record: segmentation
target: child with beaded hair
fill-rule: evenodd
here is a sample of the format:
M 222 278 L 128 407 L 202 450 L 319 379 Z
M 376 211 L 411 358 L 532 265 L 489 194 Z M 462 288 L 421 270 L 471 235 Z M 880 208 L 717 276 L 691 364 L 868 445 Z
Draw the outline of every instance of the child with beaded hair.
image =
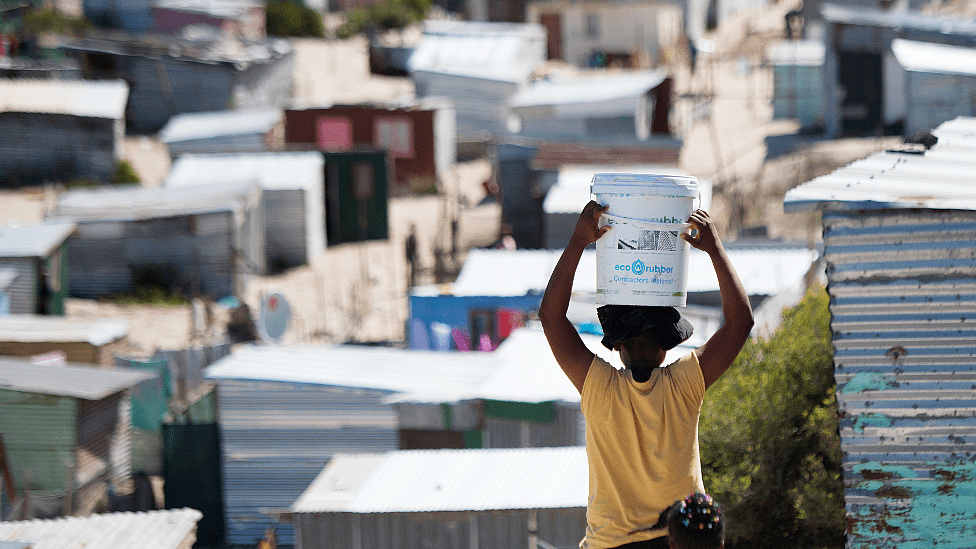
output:
M 676 502 L 671 508 L 668 515 L 668 537 L 670 549 L 724 549 L 725 519 L 720 506 L 709 495 L 701 493 L 695 493 L 683 499 Z

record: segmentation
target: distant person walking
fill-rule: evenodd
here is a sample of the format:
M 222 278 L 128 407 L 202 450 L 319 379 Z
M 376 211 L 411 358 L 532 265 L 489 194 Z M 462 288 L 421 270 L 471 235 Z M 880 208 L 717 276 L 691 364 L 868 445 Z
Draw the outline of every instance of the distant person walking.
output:
M 701 347 L 662 367 L 667 352 L 690 337 L 694 328 L 674 307 L 604 305 L 596 311 L 604 331 L 603 345 L 618 352 L 625 369 L 619 371 L 587 348 L 566 315 L 576 270 L 584 249 L 611 229 L 598 226 L 598 219 L 609 208 L 592 201 L 584 207 L 571 238 L 552 274 L 538 313 L 555 360 L 581 394 L 589 473 L 589 491 L 586 534 L 580 544 L 581 549 L 664 549 L 668 547 L 666 514 L 674 502 L 690 493 L 704 492 L 697 435 L 700 410 L 705 392 L 731 365 L 750 334 L 754 321 L 750 303 L 719 238 L 716 227 L 706 212 L 698 209 L 688 218 L 696 234 L 680 234 L 690 245 L 707 253 L 718 278 L 725 322 Z
M 405 241 L 405 255 L 407 263 L 408 275 L 408 290 L 416 285 L 417 256 L 418 248 L 416 233 L 416 226 L 411 224 L 409 233 Z

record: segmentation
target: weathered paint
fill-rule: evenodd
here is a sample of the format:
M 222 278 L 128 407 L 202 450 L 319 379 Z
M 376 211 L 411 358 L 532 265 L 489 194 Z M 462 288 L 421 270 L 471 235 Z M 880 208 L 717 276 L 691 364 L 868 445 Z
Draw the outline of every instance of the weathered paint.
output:
M 892 163 L 892 154 L 881 154 L 799 187 L 786 203 L 830 205 L 823 213 L 824 238 L 844 472 L 849 549 L 973 547 L 976 536 L 976 331 L 976 207 L 961 198 L 971 188 L 976 159 L 976 120 L 966 134 L 952 133 L 944 142 L 966 136 L 970 160 L 918 162 L 930 158 L 928 153 Z M 915 164 L 933 167 L 933 173 L 900 171 Z
M 865 463 L 852 469 L 862 480 L 854 483 L 851 489 L 871 492 L 878 497 L 874 505 L 850 506 L 859 519 L 852 523 L 852 534 L 859 542 L 851 544 L 850 548 L 894 547 L 916 549 L 939 547 L 972 547 L 976 529 L 976 463 L 961 460 L 953 463 L 928 462 L 930 469 L 923 475 L 908 467 L 885 465 L 877 462 Z

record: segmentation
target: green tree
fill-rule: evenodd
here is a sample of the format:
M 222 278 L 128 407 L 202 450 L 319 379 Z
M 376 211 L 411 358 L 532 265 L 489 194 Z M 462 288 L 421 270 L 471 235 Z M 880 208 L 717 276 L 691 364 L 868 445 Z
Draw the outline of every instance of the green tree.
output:
M 112 180 L 113 184 L 125 184 L 140 183 L 140 178 L 130 163 L 125 160 L 121 160 L 116 164 L 116 168 Z
M 305 37 L 320 38 L 324 36 L 324 25 L 321 17 L 316 11 L 300 2 L 288 0 L 269 0 L 266 5 L 266 31 L 268 35 L 283 37 Z
M 710 389 L 703 406 L 700 433 L 703 471 L 707 489 L 724 505 L 728 521 L 727 546 L 731 549 L 843 548 L 845 525 L 841 454 L 833 374 L 832 345 L 827 293 L 822 287 L 810 292 L 798 306 L 785 312 L 780 329 L 769 340 L 748 342 L 731 369 Z
M 91 22 L 83 18 L 66 16 L 53 9 L 42 9 L 29 12 L 23 17 L 23 32 L 29 36 L 36 36 L 46 33 L 77 36 L 83 35 L 92 28 Z
M 433 0 L 386 0 L 366 8 L 361 8 L 354 10 L 348 14 L 347 23 L 338 30 L 338 37 L 347 38 L 361 32 L 368 32 L 376 30 L 383 30 L 400 29 L 423 20 L 433 5 Z

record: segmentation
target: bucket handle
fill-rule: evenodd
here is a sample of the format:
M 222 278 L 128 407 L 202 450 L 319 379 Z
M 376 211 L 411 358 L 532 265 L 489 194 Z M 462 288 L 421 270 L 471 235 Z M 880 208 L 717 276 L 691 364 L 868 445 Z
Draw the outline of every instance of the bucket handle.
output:
M 692 227 L 691 223 L 667 223 L 653 222 L 618 216 L 604 213 L 600 216 L 621 223 L 628 224 L 650 229 L 664 231 L 672 231 L 683 232 L 684 230 Z

